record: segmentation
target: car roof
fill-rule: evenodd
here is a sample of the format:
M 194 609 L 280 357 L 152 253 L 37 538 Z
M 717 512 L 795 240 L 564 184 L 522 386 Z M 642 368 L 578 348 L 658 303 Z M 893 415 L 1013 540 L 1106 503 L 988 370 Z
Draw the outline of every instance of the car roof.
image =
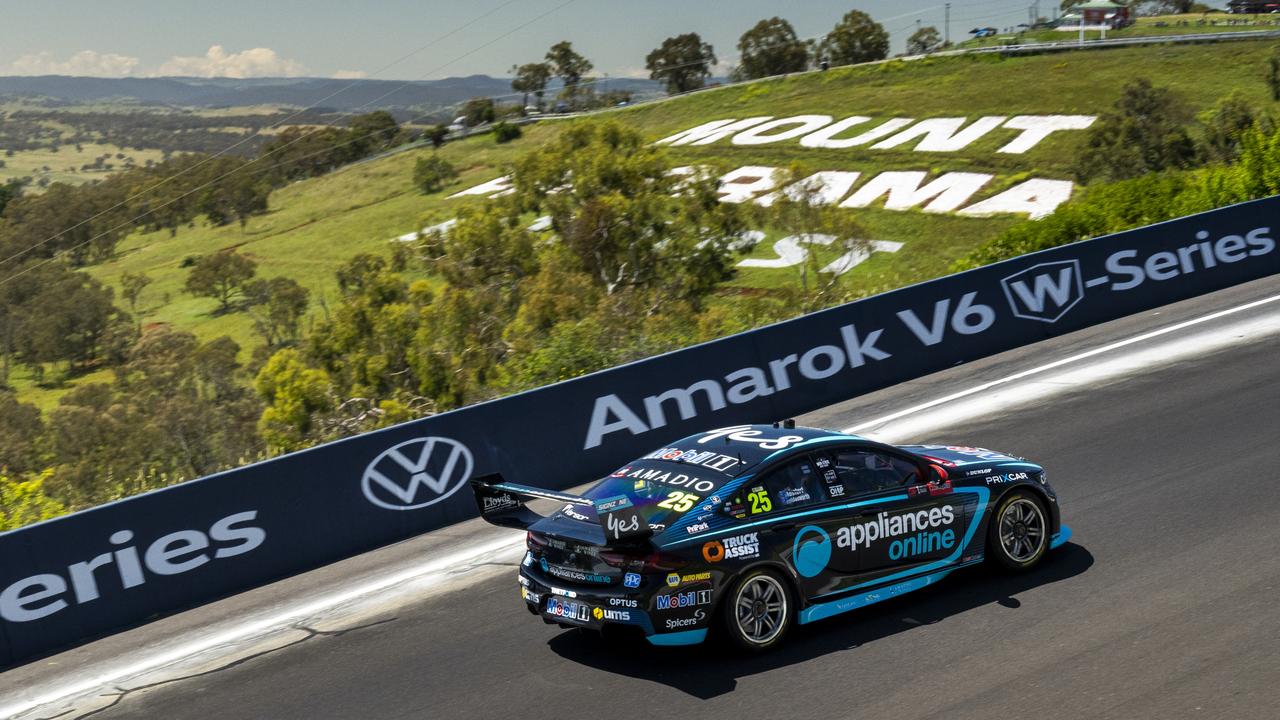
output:
M 707 431 L 684 437 L 648 455 L 643 459 L 657 459 L 677 462 L 688 461 L 718 469 L 724 467 L 722 472 L 734 476 L 777 455 L 788 454 L 795 449 L 838 440 L 865 441 L 865 438 L 828 429 L 805 427 L 786 427 L 763 424 L 745 424 Z M 737 462 L 727 463 L 699 460 L 701 454 L 714 453 L 720 456 L 734 458 Z

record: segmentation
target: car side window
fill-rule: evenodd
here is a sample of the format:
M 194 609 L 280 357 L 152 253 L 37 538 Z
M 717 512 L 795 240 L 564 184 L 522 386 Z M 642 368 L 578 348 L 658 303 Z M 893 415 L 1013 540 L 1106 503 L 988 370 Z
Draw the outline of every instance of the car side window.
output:
M 920 482 L 920 474 L 916 465 L 904 459 L 874 450 L 850 448 L 836 451 L 834 461 L 834 470 L 844 487 L 846 494 L 855 495 L 899 488 Z
M 824 501 L 826 497 L 821 488 L 818 476 L 810 462 L 807 458 L 792 461 L 766 473 L 743 488 L 742 505 L 747 516 L 755 515 L 806 506 Z
M 820 481 L 821 490 L 825 495 L 825 499 L 840 500 L 853 494 L 852 486 L 847 483 L 847 473 L 841 473 L 838 467 L 837 454 L 829 451 L 821 451 L 813 454 L 811 458 Z
M 820 486 L 818 476 L 807 458 L 791 461 L 756 478 L 742 488 L 739 494 L 727 505 L 735 518 L 743 519 L 783 510 L 789 510 L 827 500 Z

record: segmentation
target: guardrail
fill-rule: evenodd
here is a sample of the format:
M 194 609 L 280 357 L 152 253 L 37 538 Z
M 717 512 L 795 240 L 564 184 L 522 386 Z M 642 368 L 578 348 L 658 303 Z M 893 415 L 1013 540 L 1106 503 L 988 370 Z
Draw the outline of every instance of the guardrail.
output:
M 940 56 L 991 53 L 1031 53 L 1125 46 L 1182 43 L 1215 42 L 1239 40 L 1280 38 L 1280 30 L 1267 30 L 1265 31 L 1236 31 L 1228 32 L 1146 36 L 1127 38 L 1119 38 L 1078 41 L 1056 41 L 987 46 L 984 47 L 934 53 L 933 56 Z
M 0 665 L 8 665 L 117 629 L 263 584 L 476 515 L 465 480 L 498 471 L 512 480 L 561 489 L 590 480 L 676 438 L 713 427 L 786 418 L 929 373 L 1150 308 L 1280 272 L 1273 225 L 1280 214 L 1280 195 L 1045 251 L 852 302 L 828 310 L 531 391 L 338 441 L 0 534 Z

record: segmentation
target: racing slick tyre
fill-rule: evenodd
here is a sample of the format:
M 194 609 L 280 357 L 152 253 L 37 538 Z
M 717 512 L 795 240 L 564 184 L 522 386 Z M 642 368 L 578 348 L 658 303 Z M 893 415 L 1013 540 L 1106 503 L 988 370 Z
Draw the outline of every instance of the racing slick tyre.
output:
M 759 652 L 769 649 L 779 644 L 790 629 L 795 617 L 794 601 L 787 582 L 777 572 L 762 568 L 746 573 L 730 591 L 721 606 L 721 618 L 723 630 L 736 646 L 751 651 Z
M 987 543 L 987 558 L 1006 570 L 1019 571 L 1029 570 L 1040 562 L 1049 547 L 1048 515 L 1040 498 L 1030 492 L 1022 490 L 1014 490 L 1001 499 L 989 525 Z

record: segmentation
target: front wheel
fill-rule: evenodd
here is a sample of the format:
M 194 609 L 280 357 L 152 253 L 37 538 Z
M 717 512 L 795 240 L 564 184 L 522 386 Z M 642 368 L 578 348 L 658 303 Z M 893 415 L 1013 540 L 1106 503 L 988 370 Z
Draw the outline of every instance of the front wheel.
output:
M 1041 561 L 1048 547 L 1048 524 L 1047 515 L 1041 500 L 1029 492 L 1018 490 L 1010 493 L 1001 500 L 989 525 L 986 555 L 998 565 L 1008 570 L 1019 571 L 1029 570 Z
M 728 635 L 738 647 L 753 651 L 762 651 L 779 644 L 790 628 L 794 617 L 791 596 L 784 580 L 772 570 L 760 569 L 747 573 L 737 584 L 722 605 L 722 619 Z

